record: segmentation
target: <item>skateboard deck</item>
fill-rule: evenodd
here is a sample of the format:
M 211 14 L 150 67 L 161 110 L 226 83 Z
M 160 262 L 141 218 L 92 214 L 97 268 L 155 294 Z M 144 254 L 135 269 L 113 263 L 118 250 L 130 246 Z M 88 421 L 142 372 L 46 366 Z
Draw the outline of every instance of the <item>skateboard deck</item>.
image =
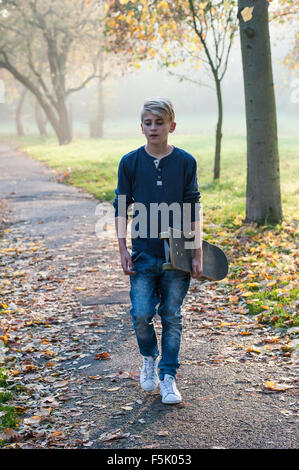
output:
M 165 270 L 171 270 L 176 269 L 191 273 L 192 271 L 192 259 L 194 255 L 194 248 L 190 248 L 190 245 L 192 246 L 192 238 L 187 238 L 182 231 L 170 227 L 167 232 L 160 233 L 159 237 L 164 240 L 164 246 L 166 262 L 161 266 Z M 228 270 L 228 261 L 224 252 L 217 246 L 211 244 L 204 240 L 202 241 L 203 259 L 203 271 L 200 279 L 206 279 L 216 281 L 222 280 L 227 276 Z

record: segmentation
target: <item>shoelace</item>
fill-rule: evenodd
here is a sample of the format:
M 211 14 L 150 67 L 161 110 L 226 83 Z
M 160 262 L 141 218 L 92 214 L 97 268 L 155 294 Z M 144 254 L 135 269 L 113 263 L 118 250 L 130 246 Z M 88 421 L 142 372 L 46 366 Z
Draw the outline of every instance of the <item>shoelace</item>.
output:
M 169 380 L 164 380 L 163 383 L 165 388 L 167 392 L 168 393 L 174 394 L 173 385 L 174 380 L 172 379 L 167 379 Z
M 147 360 L 147 361 L 144 362 L 145 366 L 145 372 L 146 378 L 153 379 L 155 375 L 155 371 L 154 362 L 151 362 Z

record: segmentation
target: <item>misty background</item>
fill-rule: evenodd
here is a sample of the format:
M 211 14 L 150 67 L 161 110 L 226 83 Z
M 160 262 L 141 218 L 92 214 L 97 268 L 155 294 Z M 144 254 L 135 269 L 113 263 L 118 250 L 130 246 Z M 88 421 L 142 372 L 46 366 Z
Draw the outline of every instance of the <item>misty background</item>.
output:
M 140 63 L 140 67 L 113 79 L 107 79 L 104 83 L 104 137 L 132 137 L 140 135 L 140 110 L 144 99 L 153 96 L 164 96 L 170 98 L 175 106 L 177 127 L 176 134 L 189 134 L 214 135 L 216 126 L 217 106 L 213 80 L 209 77 L 203 65 L 196 70 L 193 63 L 183 65 L 184 75 L 188 69 L 188 76 L 193 80 L 207 83 L 210 87 L 202 86 L 185 80 L 181 81 L 169 73 L 166 68 L 161 68 L 153 61 Z M 283 64 L 284 57 L 290 51 L 294 33 L 291 28 L 287 34 L 279 25 L 271 25 L 272 58 L 276 98 L 279 136 L 290 136 L 298 134 L 299 124 L 298 116 L 299 94 L 299 81 Z M 224 112 L 223 135 L 246 135 L 245 108 L 240 43 L 238 35 L 232 49 L 227 72 L 222 83 Z M 95 80 L 90 86 L 72 95 L 68 101 L 73 117 L 73 129 L 74 137 L 89 137 L 89 121 L 93 116 L 97 93 L 97 85 Z M 16 103 L 8 104 L 4 95 L 4 103 L 0 103 L 0 133 L 15 133 L 14 111 Z M 33 110 L 27 97 L 23 110 L 23 121 L 25 134 L 38 133 L 33 114 Z M 180 66 L 168 69 L 177 74 L 180 74 Z M 51 127 L 48 122 L 47 131 L 52 134 Z

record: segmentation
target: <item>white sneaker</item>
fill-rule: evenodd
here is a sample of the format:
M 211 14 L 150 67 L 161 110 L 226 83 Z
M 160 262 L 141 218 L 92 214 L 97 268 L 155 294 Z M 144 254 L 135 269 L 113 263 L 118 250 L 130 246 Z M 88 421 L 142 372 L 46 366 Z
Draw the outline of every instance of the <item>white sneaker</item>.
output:
M 164 379 L 163 381 L 160 381 L 160 392 L 162 396 L 162 403 L 167 404 L 174 404 L 178 403 L 182 401 L 182 398 L 176 386 L 175 378 L 169 374 L 165 374 Z
M 141 369 L 140 378 L 140 382 L 142 389 L 149 392 L 149 391 L 153 391 L 158 385 L 159 381 L 157 373 L 157 368 L 159 360 L 159 358 L 154 359 L 153 357 L 149 356 L 147 357 L 143 357 L 143 364 Z

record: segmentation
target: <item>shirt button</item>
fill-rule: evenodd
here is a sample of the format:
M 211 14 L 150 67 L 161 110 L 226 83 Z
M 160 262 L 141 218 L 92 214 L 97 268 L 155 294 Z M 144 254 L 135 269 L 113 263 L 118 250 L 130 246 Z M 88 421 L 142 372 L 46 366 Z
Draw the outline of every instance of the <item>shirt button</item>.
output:
M 161 172 L 162 171 L 161 168 L 157 168 L 159 169 L 157 170 Z
M 158 179 L 161 179 L 161 176 L 159 174 Z

